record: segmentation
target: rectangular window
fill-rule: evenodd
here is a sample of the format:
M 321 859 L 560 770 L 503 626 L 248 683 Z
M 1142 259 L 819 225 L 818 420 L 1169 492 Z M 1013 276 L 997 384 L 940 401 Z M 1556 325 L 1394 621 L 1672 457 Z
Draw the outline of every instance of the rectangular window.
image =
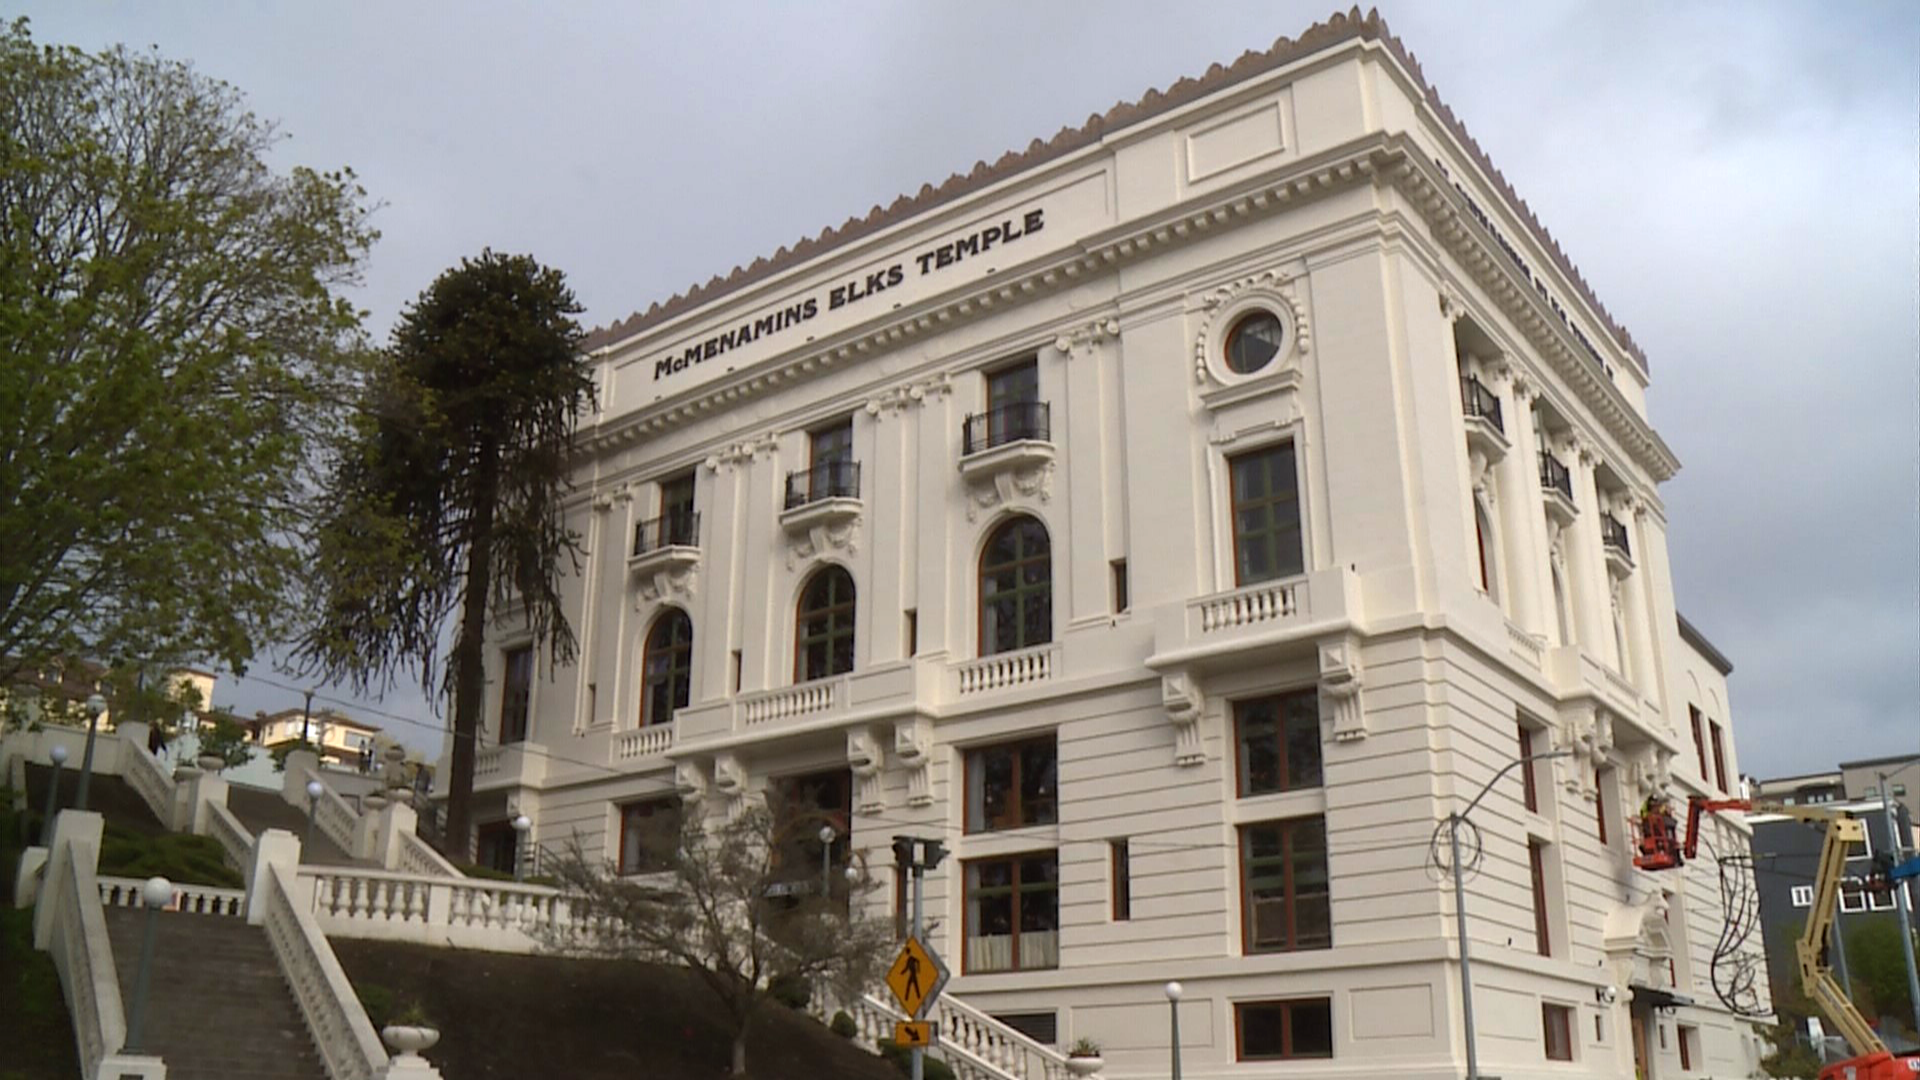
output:
M 658 542 L 660 546 L 680 545 L 691 546 L 697 544 L 697 521 L 695 497 L 695 473 L 690 472 L 661 482 L 661 536 Z
M 917 618 L 917 609 L 907 609 L 904 614 L 905 656 L 910 657 L 916 656 L 918 651 Z
M 737 649 L 730 652 L 731 665 L 731 676 L 730 680 L 732 692 L 739 693 L 742 685 L 743 669 L 743 651 Z
M 1548 907 L 1545 868 L 1545 843 L 1531 838 L 1528 842 L 1528 850 L 1537 950 L 1541 956 L 1553 956 L 1549 930 Z
M 1721 726 L 1716 722 L 1709 721 L 1710 738 L 1717 786 L 1722 793 L 1729 792 L 1726 763 Z
M 507 819 L 482 824 L 477 827 L 475 860 L 476 864 L 504 874 L 513 874 L 519 845 L 519 836 Z
M 1813 890 L 1811 886 L 1803 885 L 1795 885 L 1790 888 L 1790 897 L 1792 905 L 1797 908 L 1811 907 Z
M 992 1014 L 993 1018 L 1038 1042 L 1047 1045 L 1058 1045 L 1057 1012 L 1040 1012 Z
M 816 467 L 853 460 L 853 438 L 851 417 L 809 432 L 810 464 Z
M 1331 944 L 1330 894 L 1324 818 L 1311 817 L 1247 825 L 1240 827 L 1243 952 L 1252 953 L 1329 948 Z
M 1333 1057 L 1331 1005 L 1329 998 L 1234 1003 L 1238 1062 Z
M 1677 1025 L 1677 1038 L 1680 1061 L 1681 1071 L 1689 1071 L 1695 1068 L 1693 1064 L 1698 1036 L 1698 1029 L 1687 1025 Z
M 620 807 L 619 874 L 626 875 L 660 872 L 671 868 L 673 853 L 678 844 L 681 821 L 681 802 L 676 796 L 626 804 Z
M 1229 458 L 1236 580 L 1241 585 L 1300 575 L 1305 569 L 1294 445 L 1290 441 Z
M 1040 402 L 1037 360 L 1029 359 L 987 373 L 987 409 L 984 417 L 986 431 L 969 431 L 967 449 L 971 452 L 1025 439 L 1048 439 L 1050 432 L 1046 407 Z
M 1117 921 L 1126 921 L 1131 919 L 1131 891 L 1129 846 L 1127 838 L 1118 838 L 1109 841 L 1112 890 L 1112 920 Z
M 1597 767 L 1595 771 L 1597 836 L 1601 845 L 1606 846 L 1610 843 L 1608 825 L 1610 810 L 1609 788 L 1612 781 L 1612 774 L 1610 770 Z
M 1700 776 L 1704 782 L 1708 781 L 1711 775 L 1708 770 L 1704 729 L 1704 718 L 1697 707 L 1688 705 Z
M 504 673 L 499 735 L 501 745 L 524 741 L 527 736 L 534 661 L 533 650 L 530 645 L 507 650 L 504 655 Z
M 1535 770 L 1535 764 L 1530 760 L 1534 752 L 1534 734 L 1523 721 L 1517 725 L 1519 754 L 1522 760 L 1519 770 L 1522 779 L 1524 806 L 1530 812 L 1539 813 L 1538 791 Z
M 1842 884 L 1838 891 L 1839 907 L 1841 911 L 1849 913 L 1858 913 L 1867 910 L 1867 905 L 1864 892 L 1857 889 L 1851 889 Z
M 1573 1061 L 1572 1018 L 1572 1009 L 1567 1006 L 1543 1003 L 1543 1021 L 1545 1056 L 1549 1061 Z
M 1006 858 L 974 860 L 965 863 L 965 973 L 1037 970 L 1058 966 L 1058 853 L 1050 851 Z
M 1118 559 L 1111 562 L 1113 612 L 1124 613 L 1130 609 L 1130 588 L 1127 559 Z
M 1322 763 L 1317 690 L 1309 689 L 1277 696 L 1234 703 L 1239 792 L 1242 797 L 1316 787 L 1322 784 Z
M 978 832 L 1052 824 L 1057 822 L 1057 750 L 1055 737 L 1050 734 L 1042 738 L 973 749 L 966 755 L 967 807 L 966 832 Z

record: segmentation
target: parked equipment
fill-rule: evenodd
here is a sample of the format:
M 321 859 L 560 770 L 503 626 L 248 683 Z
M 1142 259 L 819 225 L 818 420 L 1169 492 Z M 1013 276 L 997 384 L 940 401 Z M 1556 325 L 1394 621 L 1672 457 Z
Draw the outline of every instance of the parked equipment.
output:
M 1824 1067 L 1819 1080 L 1920 1080 L 1920 1056 L 1894 1056 L 1834 979 L 1828 964 L 1828 944 L 1850 845 L 1866 842 L 1865 823 L 1848 810 L 1737 799 L 1712 800 L 1696 797 L 1689 799 L 1684 841 L 1679 835 L 1673 813 L 1663 801 L 1652 798 L 1636 821 L 1634 866 L 1651 871 L 1679 868 L 1698 856 L 1700 818 L 1709 813 L 1736 811 L 1774 814 L 1825 827 L 1825 837 L 1814 882 L 1812 902 L 1796 952 L 1804 989 L 1858 1056 Z M 1907 877 L 1920 877 L 1919 859 L 1897 866 L 1889 864 L 1871 880 L 1885 879 L 1885 888 Z

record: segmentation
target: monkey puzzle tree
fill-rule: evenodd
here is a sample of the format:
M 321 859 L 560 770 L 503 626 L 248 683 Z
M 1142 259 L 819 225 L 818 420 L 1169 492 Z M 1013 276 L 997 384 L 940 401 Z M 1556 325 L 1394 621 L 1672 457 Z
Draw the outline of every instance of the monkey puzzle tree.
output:
M 464 853 L 471 833 L 469 808 L 485 684 L 485 636 L 490 612 L 511 601 L 555 664 L 571 661 L 575 641 L 557 592 L 557 575 L 577 563 L 578 539 L 562 522 L 576 419 L 594 400 L 591 376 L 579 348 L 583 335 L 573 316 L 581 310 L 561 273 L 524 256 L 487 251 L 444 273 L 403 313 L 354 429 L 341 441 L 328 488 L 329 518 L 319 534 L 317 569 L 321 598 L 316 620 L 299 641 L 299 654 L 309 671 L 352 683 L 359 691 L 390 686 L 401 671 L 414 671 L 426 689 L 451 691 L 454 739 L 448 790 L 447 836 Z M 442 630 L 456 616 L 450 657 L 441 657 Z
M 272 172 L 266 161 L 280 137 L 247 110 L 239 91 L 156 54 L 116 47 L 97 54 L 36 45 L 22 19 L 0 29 L 0 685 L 59 657 L 126 658 L 154 665 L 188 657 L 215 658 L 236 669 L 289 627 L 305 559 L 303 522 L 319 477 L 311 468 L 316 437 L 336 426 L 361 341 L 359 313 L 337 293 L 352 282 L 374 238 L 365 197 L 349 173 Z

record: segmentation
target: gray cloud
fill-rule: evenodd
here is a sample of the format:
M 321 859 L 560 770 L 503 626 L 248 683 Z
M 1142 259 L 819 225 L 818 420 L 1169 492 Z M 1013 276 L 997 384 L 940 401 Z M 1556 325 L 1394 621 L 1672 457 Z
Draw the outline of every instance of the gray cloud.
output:
M 1815 769 L 1836 759 L 1920 749 L 1920 302 L 1920 132 L 1920 10 L 1907 3 L 1674 5 L 1642 3 L 1404 4 L 1385 11 L 1427 74 L 1653 359 L 1652 417 L 1686 466 L 1664 490 L 1680 606 L 1735 662 L 1735 721 L 1744 768 L 1762 773 Z M 1195 10 L 1165 3 L 771 4 L 657 8 L 622 4 L 262 5 L 176 2 L 25 4 L 44 41 L 152 43 L 244 88 L 258 111 L 286 123 L 285 162 L 354 166 L 387 209 L 362 301 L 381 328 L 442 268 L 485 245 L 532 252 L 567 271 L 599 324 L 1000 153 L 1312 24 L 1328 6 L 1236 0 Z M 286 705 L 287 693 L 249 682 L 223 694 L 246 708 Z M 399 692 L 384 707 L 425 716 L 419 695 Z

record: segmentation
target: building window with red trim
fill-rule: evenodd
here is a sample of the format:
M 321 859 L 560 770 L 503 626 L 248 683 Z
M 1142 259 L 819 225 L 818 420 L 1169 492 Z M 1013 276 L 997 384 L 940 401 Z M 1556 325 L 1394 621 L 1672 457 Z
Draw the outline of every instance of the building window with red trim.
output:
M 1243 950 L 1247 954 L 1331 948 L 1330 885 L 1325 822 L 1323 817 L 1309 817 L 1240 826 Z

